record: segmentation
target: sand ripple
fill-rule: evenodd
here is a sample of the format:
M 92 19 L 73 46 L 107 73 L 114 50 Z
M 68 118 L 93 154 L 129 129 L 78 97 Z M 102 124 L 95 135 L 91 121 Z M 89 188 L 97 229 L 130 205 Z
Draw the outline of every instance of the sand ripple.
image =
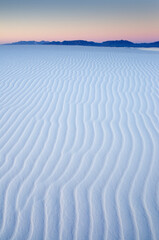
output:
M 57 240 L 85 239 L 100 240 L 105 239 L 110 240 L 159 239 L 159 184 L 159 109 L 159 52 L 143 51 L 136 49 L 127 49 L 57 46 L 0 46 L 0 187 L 0 239 L 5 240 L 9 239 L 16 240 L 35 239 Z

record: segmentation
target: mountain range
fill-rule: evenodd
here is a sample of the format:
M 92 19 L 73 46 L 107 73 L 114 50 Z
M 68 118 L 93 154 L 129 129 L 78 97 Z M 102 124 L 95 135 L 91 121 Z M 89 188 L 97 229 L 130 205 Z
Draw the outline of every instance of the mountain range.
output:
M 22 41 L 10 43 L 4 44 L 7 45 L 72 45 L 77 46 L 75 45 L 82 46 L 90 46 L 107 47 L 131 47 L 144 48 L 159 47 L 159 41 L 150 43 L 134 43 L 130 41 L 124 40 L 123 40 L 105 41 L 101 43 L 91 41 L 79 40 L 75 40 L 71 41 L 61 41 L 63 42 L 57 41 L 39 41 L 41 42 L 33 41 Z

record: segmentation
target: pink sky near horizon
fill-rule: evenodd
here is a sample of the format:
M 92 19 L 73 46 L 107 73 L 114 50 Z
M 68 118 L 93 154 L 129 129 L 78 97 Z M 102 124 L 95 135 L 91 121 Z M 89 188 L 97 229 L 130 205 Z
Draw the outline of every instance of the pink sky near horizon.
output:
M 15 15 L 8 15 L 8 17 L 5 13 L 0 15 L 0 43 L 14 42 L 19 41 L 27 41 L 32 40 L 39 41 L 43 40 L 48 41 L 78 40 L 85 40 L 92 41 L 101 42 L 109 40 L 121 40 L 119 39 L 127 40 L 135 42 L 150 42 L 159 41 L 159 18 L 156 14 L 145 17 L 141 15 L 136 14 L 135 18 L 133 15 L 128 16 L 127 14 L 119 15 L 109 15 L 101 14 L 101 16 L 91 15 L 87 16 L 85 15 L 81 16 L 71 15 L 61 17 L 54 15 L 36 15 L 24 16 L 20 14 L 15 17 Z
M 95 35 L 93 31 L 90 31 L 85 33 L 82 31 L 78 30 L 78 33 L 77 31 L 73 29 L 73 31 L 69 30 L 66 31 L 62 29 L 59 31 L 54 31 L 50 32 L 50 30 L 41 32 L 39 32 L 33 29 L 28 30 L 30 31 L 24 30 L 11 32 L 14 30 L 12 29 L 8 31 L 7 32 L 3 31 L 3 35 L 1 35 L 0 42 L 3 43 L 21 41 L 32 41 L 30 40 L 41 41 L 43 40 L 48 41 L 53 41 L 74 40 L 84 40 L 100 42 L 111 40 L 128 40 L 134 42 L 152 42 L 159 41 L 159 35 L 155 32 L 157 31 L 152 31 L 148 33 L 145 31 L 138 29 L 133 32 L 131 31 L 122 31 L 117 33 L 111 30 L 105 30 L 104 34 L 103 30 L 98 29 L 98 32 L 96 29 L 96 33 Z

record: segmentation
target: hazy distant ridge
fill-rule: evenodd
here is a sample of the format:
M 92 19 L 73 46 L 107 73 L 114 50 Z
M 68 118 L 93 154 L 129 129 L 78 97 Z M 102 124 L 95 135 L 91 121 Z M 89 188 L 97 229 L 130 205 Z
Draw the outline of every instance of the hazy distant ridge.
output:
M 6 44 L 9 45 L 74 45 L 87 46 L 91 46 L 108 47 L 141 47 L 148 48 L 155 47 L 159 47 L 159 41 L 150 43 L 135 43 L 125 40 L 119 40 L 109 41 L 105 41 L 101 43 L 91 41 L 79 40 L 74 40 L 72 41 L 61 41 L 63 42 L 57 41 L 39 41 L 41 42 L 33 41 L 22 41 L 10 43 Z

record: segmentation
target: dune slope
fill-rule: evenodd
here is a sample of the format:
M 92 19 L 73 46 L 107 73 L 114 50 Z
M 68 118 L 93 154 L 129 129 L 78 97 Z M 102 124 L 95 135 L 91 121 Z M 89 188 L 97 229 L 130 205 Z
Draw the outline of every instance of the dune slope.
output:
M 38 240 L 42 239 L 51 240 L 75 240 L 100 240 L 104 239 L 111 240 L 123 239 L 127 240 L 142 239 L 152 239 L 157 240 L 159 235 L 159 142 L 159 52 L 134 49 L 128 49 L 58 46 L 0 46 L 0 239 L 23 240 L 27 239 Z

